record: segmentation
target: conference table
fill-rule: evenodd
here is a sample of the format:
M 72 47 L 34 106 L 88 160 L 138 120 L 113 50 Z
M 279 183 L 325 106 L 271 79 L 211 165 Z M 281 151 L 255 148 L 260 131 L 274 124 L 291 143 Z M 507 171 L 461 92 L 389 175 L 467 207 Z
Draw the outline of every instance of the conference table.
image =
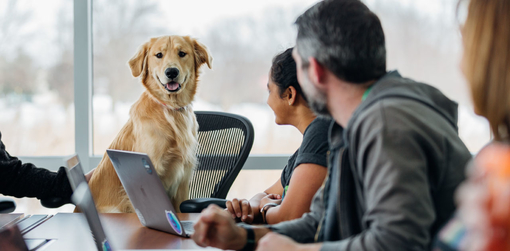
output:
M 27 243 L 38 243 L 39 247 L 34 250 L 42 250 L 46 251 L 57 250 L 92 251 L 96 249 L 92 236 L 85 217 L 80 213 L 59 213 L 55 215 L 31 215 L 25 216 L 21 214 L 0 214 L 0 228 L 5 224 L 18 222 L 18 226 L 24 238 Z M 106 213 L 100 215 L 102 225 L 111 245 L 114 250 L 178 250 L 205 249 L 196 245 L 191 239 L 181 237 L 145 227 L 140 222 L 135 213 Z M 200 214 L 177 213 L 180 220 L 196 220 Z

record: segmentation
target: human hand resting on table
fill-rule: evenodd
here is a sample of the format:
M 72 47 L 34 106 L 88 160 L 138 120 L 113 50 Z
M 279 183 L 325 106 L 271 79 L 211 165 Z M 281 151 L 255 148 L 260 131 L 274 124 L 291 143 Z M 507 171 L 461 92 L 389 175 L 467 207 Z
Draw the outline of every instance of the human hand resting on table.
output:
M 297 243 L 288 237 L 275 233 L 269 233 L 264 236 L 264 237 L 260 239 L 259 243 L 258 243 L 256 251 L 269 251 L 273 250 L 277 251 L 286 250 L 297 250 L 300 248 L 298 243 Z
M 85 175 L 86 181 L 89 182 L 96 168 L 93 169 L 86 174 Z
M 260 206 L 259 207 L 261 208 L 268 203 L 274 203 L 280 205 L 282 201 L 282 199 L 281 195 L 277 194 L 268 194 L 268 195 L 262 198 L 260 202 Z
M 194 226 L 195 231 L 192 237 L 196 244 L 202 247 L 212 246 L 222 249 L 230 249 L 237 250 L 241 249 L 245 246 L 247 239 L 247 234 L 245 229 L 236 225 L 229 212 L 228 212 L 213 204 L 212 204 L 203 211 Z
M 259 212 L 254 212 L 251 207 L 250 202 L 246 199 L 239 199 L 235 198 L 231 200 L 233 201 L 228 201 L 226 202 L 227 210 L 232 216 L 232 218 L 239 218 L 244 222 L 250 224 L 254 221 L 255 215 Z

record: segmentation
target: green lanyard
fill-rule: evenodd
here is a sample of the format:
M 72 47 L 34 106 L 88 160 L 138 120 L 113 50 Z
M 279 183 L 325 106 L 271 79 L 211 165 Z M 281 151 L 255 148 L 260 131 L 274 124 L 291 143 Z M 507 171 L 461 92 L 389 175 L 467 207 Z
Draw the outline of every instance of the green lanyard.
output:
M 373 86 L 372 84 L 368 89 L 367 87 L 367 89 L 364 93 L 362 97 L 362 101 L 364 101 L 367 97 L 371 90 Z

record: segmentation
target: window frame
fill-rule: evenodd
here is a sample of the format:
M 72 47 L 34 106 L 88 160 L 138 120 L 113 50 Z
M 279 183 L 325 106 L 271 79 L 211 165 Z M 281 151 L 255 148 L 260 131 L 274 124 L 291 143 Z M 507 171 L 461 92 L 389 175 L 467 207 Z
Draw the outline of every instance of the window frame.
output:
M 73 68 L 74 72 L 74 98 L 75 120 L 75 151 L 78 155 L 82 164 L 84 171 L 87 172 L 97 166 L 103 157 L 98 155 L 93 155 L 93 119 L 92 115 L 93 59 L 92 20 L 92 0 L 73 0 L 73 12 L 74 22 L 73 26 L 74 64 Z M 274 170 L 283 169 L 287 162 L 290 155 L 286 154 L 250 154 L 242 170 Z M 21 161 L 32 163 L 39 167 L 43 167 L 55 171 L 64 164 L 64 160 L 68 156 L 45 156 L 39 157 L 27 156 L 19 157 Z

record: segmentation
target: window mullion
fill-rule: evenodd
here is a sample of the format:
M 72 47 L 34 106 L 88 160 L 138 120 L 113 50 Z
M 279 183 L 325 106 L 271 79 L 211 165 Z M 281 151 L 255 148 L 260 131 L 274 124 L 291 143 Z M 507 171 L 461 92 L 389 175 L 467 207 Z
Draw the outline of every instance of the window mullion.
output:
M 93 136 L 92 129 L 92 71 L 92 0 L 74 0 L 74 87 L 75 109 L 75 150 L 78 154 L 82 163 L 84 170 L 87 171 L 91 169 L 90 162 L 90 158 L 92 154 L 92 148 L 93 144 L 92 137 Z

